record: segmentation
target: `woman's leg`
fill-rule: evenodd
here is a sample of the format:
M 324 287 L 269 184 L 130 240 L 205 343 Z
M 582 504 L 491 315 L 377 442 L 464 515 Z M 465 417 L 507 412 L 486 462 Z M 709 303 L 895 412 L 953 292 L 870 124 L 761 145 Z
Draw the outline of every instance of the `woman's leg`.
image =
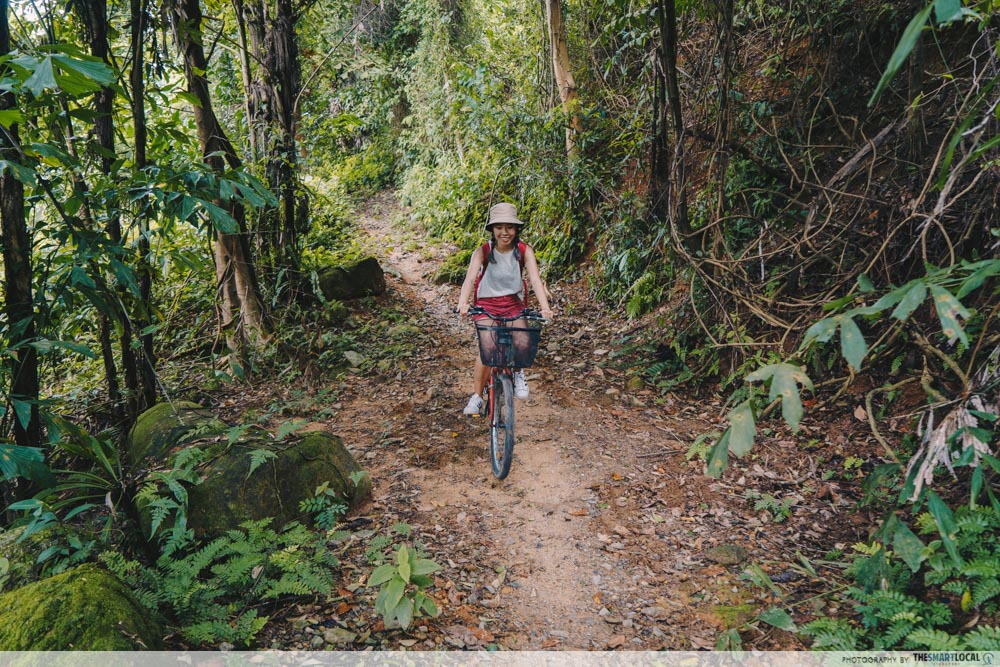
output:
M 481 359 L 477 355 L 474 371 L 474 378 L 473 393 L 476 395 L 481 395 L 487 383 L 489 375 L 489 367 L 483 364 Z

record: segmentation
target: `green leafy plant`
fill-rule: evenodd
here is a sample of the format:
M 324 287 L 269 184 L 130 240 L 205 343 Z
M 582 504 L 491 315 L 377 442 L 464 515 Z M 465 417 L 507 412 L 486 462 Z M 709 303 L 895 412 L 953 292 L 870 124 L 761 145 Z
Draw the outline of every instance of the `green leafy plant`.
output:
M 747 491 L 745 495 L 747 498 L 755 501 L 754 506 L 754 511 L 767 511 L 771 516 L 771 520 L 775 523 L 780 523 L 786 520 L 791 514 L 791 507 L 795 504 L 796 499 L 792 497 L 785 498 L 780 501 L 770 494 L 751 491 Z
M 299 506 L 300 511 L 310 513 L 317 527 L 323 530 L 332 530 L 348 510 L 348 505 L 338 494 L 329 488 L 329 482 L 324 482 L 314 490 L 314 496 L 300 501 Z
M 980 618 L 994 618 L 1000 606 L 1000 511 L 994 506 L 960 507 L 954 513 L 937 498 L 915 521 L 920 534 L 939 537 L 926 543 L 893 513 L 885 520 L 873 543 L 856 545 L 859 554 L 847 571 L 854 576 L 857 585 L 847 587 L 843 595 L 858 615 L 860 624 L 844 618 L 819 618 L 802 626 L 802 633 L 813 638 L 813 648 L 827 650 L 955 649 L 996 650 L 1000 647 L 998 628 L 988 624 L 978 625 Z
M 162 555 L 152 567 L 127 559 L 121 553 L 109 551 L 102 554 L 101 559 L 111 571 L 130 586 L 140 603 L 178 625 L 181 635 L 188 641 L 201 645 L 225 641 L 251 647 L 256 636 L 268 621 L 268 617 L 258 615 L 259 602 L 293 596 L 328 594 L 336 581 L 339 561 L 329 550 L 323 537 L 295 522 L 281 532 L 269 528 L 270 519 L 242 523 L 241 527 L 181 555 Z
M 379 587 L 375 603 L 376 610 L 382 617 L 387 628 L 395 624 L 405 630 L 410 626 L 414 618 L 425 614 L 434 617 L 440 613 L 436 603 L 424 590 L 434 583 L 429 574 L 440 569 L 439 565 L 431 560 L 419 557 L 415 549 L 404 544 L 399 546 L 393 562 L 380 565 L 369 576 L 367 584 L 368 588 Z

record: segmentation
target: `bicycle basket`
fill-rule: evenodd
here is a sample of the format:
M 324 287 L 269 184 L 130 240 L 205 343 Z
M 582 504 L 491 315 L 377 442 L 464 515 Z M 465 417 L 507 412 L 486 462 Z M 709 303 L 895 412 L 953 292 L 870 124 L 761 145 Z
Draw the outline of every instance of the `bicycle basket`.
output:
M 481 361 L 487 366 L 496 367 L 527 368 L 533 365 L 538 348 L 541 328 L 532 326 L 526 327 L 499 326 L 485 323 L 476 323 Z

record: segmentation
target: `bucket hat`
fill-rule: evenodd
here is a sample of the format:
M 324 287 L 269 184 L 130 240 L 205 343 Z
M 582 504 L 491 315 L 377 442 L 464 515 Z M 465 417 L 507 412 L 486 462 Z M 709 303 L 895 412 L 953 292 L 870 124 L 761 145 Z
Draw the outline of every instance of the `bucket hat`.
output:
M 494 224 L 511 224 L 519 226 L 523 226 L 525 223 L 517 218 L 516 208 L 513 204 L 507 203 L 499 203 L 494 205 L 490 208 L 488 220 L 484 227 L 488 233 Z

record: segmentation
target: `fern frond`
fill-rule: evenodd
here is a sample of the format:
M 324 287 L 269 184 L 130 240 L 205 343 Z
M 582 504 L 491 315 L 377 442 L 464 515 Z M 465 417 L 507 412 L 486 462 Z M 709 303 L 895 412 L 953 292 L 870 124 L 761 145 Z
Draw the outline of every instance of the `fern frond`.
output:
M 951 635 L 941 630 L 921 627 L 915 630 L 907 636 L 908 643 L 917 647 L 925 647 L 931 650 L 956 650 L 962 648 L 963 644 L 959 636 Z
M 1000 628 L 989 626 L 982 626 L 966 634 L 963 638 L 968 649 L 984 651 L 995 651 L 1000 650 Z

